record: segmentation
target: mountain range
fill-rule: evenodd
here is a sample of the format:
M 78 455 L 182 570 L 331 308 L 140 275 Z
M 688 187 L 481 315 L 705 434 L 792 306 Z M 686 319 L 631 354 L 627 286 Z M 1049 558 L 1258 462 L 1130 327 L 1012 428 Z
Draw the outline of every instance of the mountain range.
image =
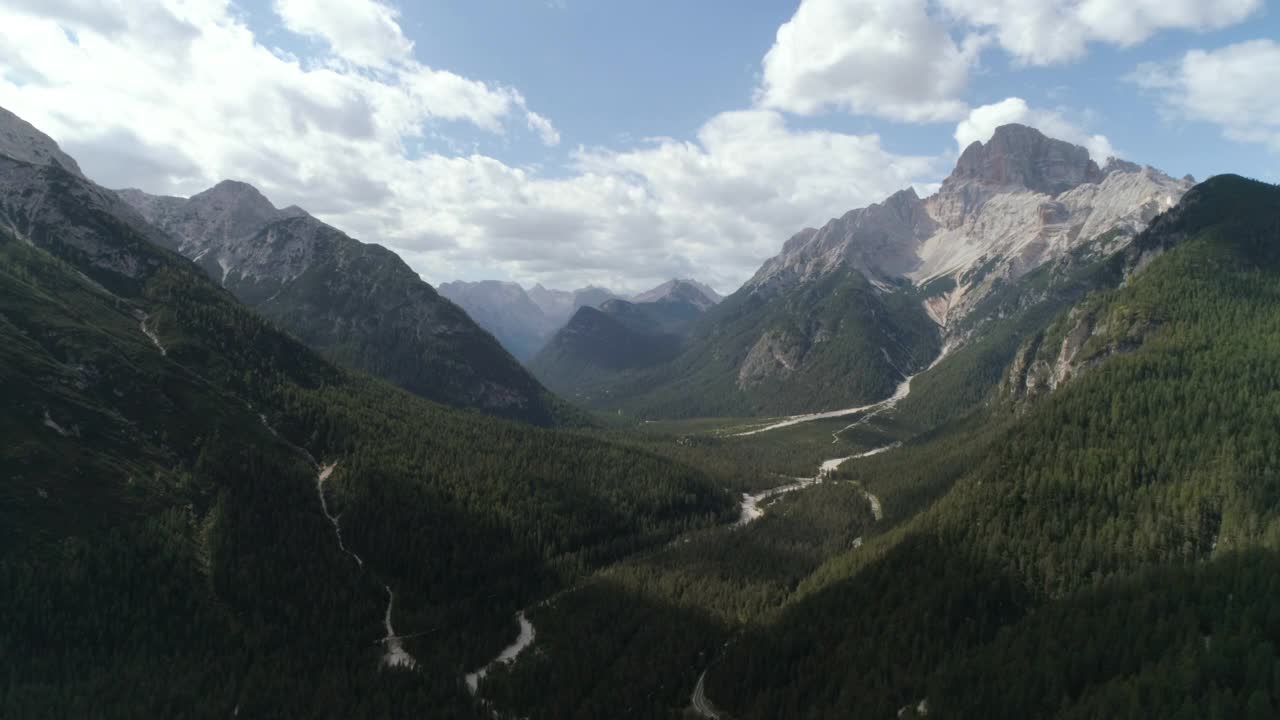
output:
M 459 332 L 493 340 L 424 284 L 407 281 L 387 251 L 356 242 L 294 210 L 275 211 L 246 185 L 224 185 L 189 201 L 124 194 L 164 225 L 149 223 L 135 205 L 73 171 L 52 140 L 23 124 L 24 153 L 0 153 L 0 477 L 0 656 L 6 680 L 0 703 L 4 717 L 237 717 L 482 717 L 482 711 L 466 692 L 459 668 L 479 666 L 505 643 L 515 610 L 598 566 L 733 514 L 732 500 L 709 476 L 690 466 L 619 444 L 441 405 L 334 361 L 330 336 L 299 324 L 316 348 L 266 318 L 275 296 L 299 304 L 338 299 L 312 310 L 359 348 L 369 341 L 366 299 L 392 298 L 409 311 L 443 313 Z M 483 368 L 456 356 L 433 367 L 438 383 L 466 388 Z M 354 285 L 378 280 L 392 295 Z
M 189 258 L 239 299 L 340 364 L 382 376 L 418 395 L 441 402 L 545 424 L 554 422 L 557 402 L 490 334 L 481 328 L 459 307 L 439 294 L 394 253 L 379 245 L 359 242 L 296 207 L 278 209 L 251 184 L 226 180 L 189 198 L 153 196 L 136 189 L 120 190 L 117 194 L 164 235 L 159 242 Z
M 675 357 L 604 380 L 588 374 L 575 386 L 557 388 L 596 409 L 659 416 L 781 414 L 857 406 L 888 397 L 905 378 L 927 368 L 942 352 L 966 343 L 980 319 L 983 300 L 1037 268 L 1089 246 L 1102 255 L 1125 247 L 1157 214 L 1175 205 L 1193 182 L 1114 158 L 1101 169 L 1084 148 L 1049 138 L 1029 126 L 1007 125 L 997 128 L 989 142 L 970 144 L 936 194 L 923 199 L 912 189 L 903 190 L 878 203 L 794 234 L 738 291 L 706 313 L 689 335 L 694 339 Z
M 0 577 L 0 717 L 653 718 L 1275 718 L 1280 701 L 1280 187 L 1228 174 L 1197 182 L 1117 159 L 1099 166 L 1084 149 L 1014 124 L 967 148 L 934 195 L 907 190 L 795 235 L 724 301 L 693 281 L 675 280 L 628 300 L 595 287 L 572 293 L 491 283 L 450 287 L 502 310 L 486 321 L 535 336 L 522 319 L 563 317 L 528 366 L 552 388 L 598 413 L 578 412 L 549 392 L 479 324 L 386 249 L 354 240 L 296 207 L 279 209 L 247 183 L 225 182 L 187 199 L 102 188 L 40 130 L 0 110 Z
M 516 283 L 496 281 L 457 281 L 440 284 L 440 293 L 462 307 L 483 327 L 491 332 L 514 355 L 523 361 L 530 361 L 543 348 L 557 331 L 566 326 L 581 308 L 600 309 L 604 303 L 612 299 L 628 299 L 627 295 L 599 287 L 590 286 L 571 291 L 547 289 L 538 283 L 527 291 Z M 649 290 L 630 297 L 631 302 L 647 303 L 677 296 L 705 310 L 723 298 L 707 285 L 689 279 L 673 279 Z

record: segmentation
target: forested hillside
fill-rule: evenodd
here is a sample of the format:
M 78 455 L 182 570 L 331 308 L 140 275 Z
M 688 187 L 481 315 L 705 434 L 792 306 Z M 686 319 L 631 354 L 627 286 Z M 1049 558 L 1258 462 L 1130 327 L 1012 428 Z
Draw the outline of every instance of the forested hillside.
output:
M 671 360 L 678 355 L 704 309 L 687 300 L 667 298 L 659 301 L 633 303 L 618 299 L 608 300 L 598 308 L 587 306 L 579 308 L 566 326 L 558 330 L 530 362 L 530 370 L 549 387 L 576 401 L 590 402 L 590 396 L 582 391 L 617 378 L 620 374 L 649 368 Z
M 0 715 L 18 717 L 248 716 L 253 717 L 480 717 L 485 714 L 463 689 L 461 674 L 489 657 L 515 633 L 512 614 L 598 565 L 733 515 L 719 482 L 690 467 L 602 441 L 446 409 L 375 380 L 339 369 L 239 304 L 188 261 L 148 241 L 149 226 L 117 205 L 112 195 L 62 169 L 0 159 L 0 215 L 0 380 L 7 403 L 0 417 L 0 582 L 7 590 L 0 599 Z M 382 661 L 390 622 L 415 662 L 413 671 L 391 670 Z M 341 522 L 341 543 L 317 490 Z M 321 486 L 321 466 L 334 467 Z
M 1279 640 L 1272 586 L 1280 535 L 1277 445 L 1280 399 L 1280 188 L 1222 176 L 1202 185 L 1126 249 L 1111 254 L 1087 247 L 999 291 L 973 323 L 986 329 L 915 381 L 911 395 L 894 409 L 737 439 L 708 421 L 664 424 L 633 437 L 675 432 L 673 453 L 734 460 L 781 483 L 810 457 L 856 455 L 849 442 L 890 450 L 843 464 L 820 484 L 761 504 L 763 517 L 744 526 L 699 531 L 670 546 L 610 565 L 530 615 L 539 630 L 536 650 L 481 688 L 500 707 L 526 717 L 909 717 L 1270 717 L 1280 707 L 1274 647 Z
M 1224 175 L 1200 186 L 1135 242 L 1126 285 L 1093 295 L 1059 322 L 1066 327 L 1092 317 L 1093 329 L 1077 357 L 1075 377 L 1027 409 L 1008 399 L 988 412 L 1026 414 L 990 443 L 984 457 L 933 507 L 880 544 L 833 559 L 782 616 L 733 648 L 708 674 L 708 693 L 738 717 L 774 717 L 799 712 L 821 717 L 852 706 L 878 717 L 927 698 L 930 717 L 1268 717 L 1278 704 L 1274 656 L 1276 607 L 1266 579 L 1280 547 L 1280 478 L 1277 474 L 1280 385 L 1280 189 Z M 877 489 L 895 484 L 854 467 L 848 472 Z
M 662 416 L 675 417 L 764 415 L 826 410 L 859 405 L 891 395 L 903 378 L 926 367 L 941 350 L 937 329 L 912 292 L 881 292 L 856 270 L 834 272 L 813 283 L 802 285 L 775 297 L 744 288 L 709 310 L 690 332 L 691 343 L 671 362 L 584 390 L 581 394 L 597 410 L 621 410 L 641 417 Z
M 723 302 L 691 302 L 668 283 L 662 300 L 582 308 L 545 358 L 555 377 L 604 414 L 569 431 L 493 417 L 493 413 L 550 423 L 568 411 L 517 367 L 521 394 L 488 382 L 515 362 L 393 255 L 259 199 L 259 216 L 203 199 L 186 221 L 252 227 L 201 265 L 172 250 L 183 243 L 115 193 L 94 185 L 48 137 L 16 123 L 0 144 L 0 588 L 0 718 L 266 717 L 595 718 L 1273 718 L 1280 709 L 1280 186 L 1223 175 L 1197 185 L 1119 161 L 1098 169 L 1085 151 L 1020 127 L 1005 134 L 1053 151 L 1020 156 L 1008 142 L 972 146 L 933 210 L 960 223 L 945 231 L 913 190 L 798 235 L 748 286 Z M 934 241 L 962 228 L 985 243 L 967 255 Z M 431 317 L 462 330 L 457 338 L 418 343 Z M 921 252 L 877 256 L 895 227 Z M 964 269 L 924 276 L 905 269 L 959 259 Z M 228 256 L 263 251 L 272 262 L 222 267 Z

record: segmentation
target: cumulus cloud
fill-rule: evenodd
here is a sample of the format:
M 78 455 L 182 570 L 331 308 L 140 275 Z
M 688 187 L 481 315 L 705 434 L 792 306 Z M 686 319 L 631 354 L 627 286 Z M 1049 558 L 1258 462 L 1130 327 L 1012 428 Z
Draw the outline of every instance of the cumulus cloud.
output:
M 827 107 L 909 121 L 931 121 L 953 119 L 964 114 L 965 105 L 956 98 L 966 85 L 969 69 L 981 44 L 971 41 L 961 47 L 952 39 L 945 26 L 927 14 L 925 0 L 803 0 L 792 18 L 778 29 L 776 40 L 764 58 L 762 82 L 756 97 L 759 106 L 810 115 Z
M 1074 0 L 938 0 L 943 10 L 960 22 L 991 32 L 1001 47 L 1022 62 L 1040 65 L 1075 60 L 1085 55 L 1088 43 L 1099 42 L 1125 47 L 1141 43 L 1159 31 L 1172 29 L 1202 31 L 1223 28 L 1243 21 L 1263 7 L 1263 0 Z
M 1280 153 L 1280 88 L 1275 81 L 1276 68 L 1280 68 L 1280 45 L 1268 38 L 1231 45 L 1215 50 L 1190 50 L 1180 60 L 1169 63 L 1149 63 L 1139 66 L 1127 79 L 1143 88 L 1157 93 L 1167 110 L 1176 116 L 1217 125 L 1229 139 L 1263 144 Z
M 1105 135 L 1087 133 L 1055 111 L 1031 108 L 1023 98 L 1011 97 L 1002 101 L 972 109 L 966 118 L 957 125 L 954 135 L 960 152 L 973 142 L 985 142 L 990 140 L 996 128 L 1004 124 L 1016 123 L 1032 126 L 1051 137 L 1080 145 L 1089 150 L 1091 158 L 1101 165 L 1117 154 Z
M 592 282 L 636 290 L 673 276 L 697 276 L 724 290 L 733 290 L 796 229 L 821 222 L 938 173 L 933 158 L 895 155 L 882 148 L 878 136 L 794 130 L 774 111 L 755 110 L 719 114 L 704 125 L 693 142 L 659 138 L 629 152 L 587 147 L 575 151 L 571 176 L 557 179 L 540 177 L 489 158 L 430 158 L 405 179 L 407 190 L 425 182 L 429 204 L 405 204 L 400 211 L 407 227 L 433 227 L 459 240 L 456 246 L 435 255 L 434 260 L 458 268 L 489 260 L 509 276 L 563 286 Z
M 884 149 L 877 136 L 794 129 L 776 111 L 760 109 L 715 116 L 690 141 L 654 140 L 628 152 L 586 147 L 572 151 L 568 171 L 551 177 L 479 154 L 449 154 L 422 150 L 437 120 L 460 121 L 493 132 L 531 132 L 550 146 L 561 140 L 550 120 L 529 110 L 520 92 L 423 65 L 399 50 L 398 32 L 342 35 L 325 19 L 289 20 L 325 41 L 320 55 L 301 59 L 268 46 L 222 1 L 23 0 L 0 7 L 0 103 L 49 133 L 81 159 L 87 175 L 109 186 L 138 186 L 151 192 L 191 195 L 226 177 L 246 180 L 260 187 L 277 205 L 299 204 L 361 240 L 389 245 L 432 281 L 495 276 L 574 287 L 590 281 L 635 289 L 675 276 L 699 276 L 730 291 L 798 229 L 877 200 L 911 183 L 941 174 L 931 158 L 898 156 Z
M 385 67 L 394 62 L 404 62 L 411 57 L 413 45 L 404 35 L 397 21 L 398 11 L 376 0 L 275 0 L 274 9 L 289 30 L 298 34 L 318 38 L 326 42 L 335 55 L 356 64 L 369 67 Z
M 1143 42 L 1157 32 L 1172 29 L 1203 31 L 1234 25 L 1257 13 L 1265 0 L 1010 0 L 802 0 L 793 17 L 778 29 L 776 40 L 763 59 L 761 80 L 754 99 L 758 107 L 808 115 L 831 109 L 913 123 L 962 119 L 969 110 L 962 95 L 984 49 L 995 44 L 1021 63 L 1040 65 L 1071 61 L 1084 57 L 1091 42 L 1126 47 Z

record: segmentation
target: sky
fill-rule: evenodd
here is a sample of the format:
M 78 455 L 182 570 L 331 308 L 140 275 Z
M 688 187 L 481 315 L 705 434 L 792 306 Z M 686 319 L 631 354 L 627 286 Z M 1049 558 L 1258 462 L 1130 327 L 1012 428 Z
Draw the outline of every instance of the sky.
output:
M 99 184 L 188 197 L 226 178 L 250 182 L 280 207 L 297 204 L 356 238 L 389 246 L 430 282 L 495 279 L 567 289 L 592 284 L 636 292 L 673 277 L 693 277 L 731 293 L 795 233 L 912 185 L 923 195 L 935 190 L 967 143 L 986 140 L 1000 123 L 1020 122 L 1088 148 L 1100 165 L 1112 155 L 1198 179 L 1226 171 L 1280 183 L 1280 22 L 1274 0 L 365 0 L 0 0 L 0 104 L 52 135 Z

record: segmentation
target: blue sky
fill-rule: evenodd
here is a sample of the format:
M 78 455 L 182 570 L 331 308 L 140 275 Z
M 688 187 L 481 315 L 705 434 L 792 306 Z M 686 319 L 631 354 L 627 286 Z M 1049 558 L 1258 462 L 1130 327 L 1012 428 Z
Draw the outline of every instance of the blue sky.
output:
M 1177 175 L 1234 172 L 1280 182 L 1280 92 L 1270 78 L 1280 73 L 1280 22 L 1266 0 L 724 0 L 623 2 L 619 0 L 129 0 L 0 0 L 0 102 L 54 136 L 102 184 L 187 196 L 228 176 L 254 183 L 279 205 L 297 203 L 362 240 L 392 246 L 430 281 L 494 278 L 564 287 L 595 283 L 636 290 L 673 275 L 694 275 L 730 292 L 795 232 L 912 184 L 925 193 L 945 175 L 964 141 L 983 140 L 999 122 L 1022 121 L 1102 155 L 1111 151 Z
M 401 25 L 422 62 L 470 77 L 519 88 L 534 107 L 554 121 L 564 140 L 559 148 L 547 149 L 531 137 L 496 137 L 458 125 L 450 133 L 514 164 L 540 164 L 549 173 L 565 173 L 568 154 L 578 145 L 624 148 L 650 137 L 690 138 L 708 118 L 722 111 L 750 106 L 760 75 L 760 60 L 773 44 L 778 28 L 796 11 L 797 1 L 655 0 L 644 2 L 616 0 L 441 0 L 437 2 L 398 3 Z M 1226 139 L 1213 125 L 1166 116 L 1158 104 L 1123 79 L 1141 63 L 1173 60 L 1191 48 L 1214 48 L 1260 38 L 1280 39 L 1280 19 L 1265 6 L 1245 22 L 1214 30 L 1166 30 L 1131 48 L 1095 42 L 1081 61 L 1044 67 L 1030 66 L 1000 52 L 987 52 L 966 96 L 972 105 L 982 105 L 1018 95 L 1037 107 L 1056 108 L 1089 130 L 1104 133 L 1125 157 L 1178 174 L 1192 173 L 1198 178 L 1221 172 L 1235 172 L 1280 182 L 1280 161 L 1254 147 Z M 890 150 L 906 153 L 939 153 L 954 147 L 954 123 L 909 124 L 838 112 L 798 120 L 796 127 L 815 127 L 853 133 L 880 132 Z M 279 25 L 269 1 L 241 3 L 266 33 Z M 305 52 L 307 40 L 281 31 L 279 41 Z

